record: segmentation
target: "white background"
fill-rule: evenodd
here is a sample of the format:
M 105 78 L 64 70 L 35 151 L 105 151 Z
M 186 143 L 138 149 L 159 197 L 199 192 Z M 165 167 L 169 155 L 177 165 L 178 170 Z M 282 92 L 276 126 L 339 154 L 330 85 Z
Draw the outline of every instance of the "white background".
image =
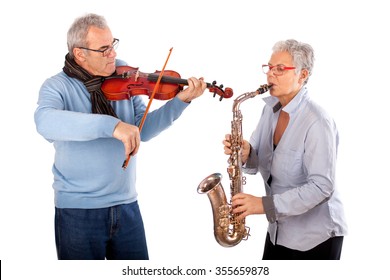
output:
M 1 222 L 0 257 L 6 279 L 26 279 L 44 275 L 58 279 L 121 278 L 121 268 L 140 265 L 155 268 L 164 266 L 213 269 L 217 266 L 254 266 L 269 265 L 272 270 L 269 279 L 288 276 L 307 279 L 334 276 L 370 276 L 382 274 L 388 261 L 388 236 L 389 138 L 387 121 L 389 68 L 388 29 L 390 23 L 384 1 L 375 0 L 367 1 L 259 1 L 171 1 L 99 1 L 22 1 L 7 2 L 0 10 L 1 31 L 1 132 Z M 227 163 L 221 142 L 225 134 L 230 132 L 232 98 L 220 102 L 208 92 L 193 102 L 172 127 L 148 143 L 142 143 L 138 158 L 137 191 L 146 229 L 150 258 L 150 262 L 56 262 L 54 235 L 54 209 L 51 168 L 54 154 L 53 146 L 36 133 L 33 117 L 40 86 L 45 79 L 61 71 L 66 53 L 66 33 L 75 18 L 89 12 L 105 15 L 114 37 L 121 38 L 117 56 L 146 73 L 161 69 L 171 46 L 173 50 L 167 68 L 179 72 L 183 78 L 203 76 L 208 83 L 215 80 L 234 90 L 235 96 L 254 90 L 267 81 L 260 65 L 268 62 L 275 41 L 292 38 L 309 43 L 314 47 L 316 56 L 314 72 L 308 84 L 311 97 L 327 109 L 337 122 L 341 137 L 337 172 L 339 189 L 344 202 L 349 228 L 340 262 L 261 262 L 267 223 L 264 215 L 247 217 L 247 224 L 251 229 L 251 237 L 234 248 L 222 248 L 214 240 L 211 208 L 207 196 L 197 194 L 196 189 L 201 180 L 211 173 L 219 172 L 224 175 L 223 185 L 228 188 Z M 258 97 L 242 104 L 244 138 L 248 138 L 256 125 L 263 106 L 262 98 Z M 265 193 L 260 175 L 247 176 L 246 192 L 259 196 Z M 161 106 L 165 101 L 154 100 L 153 109 Z M 211 275 L 192 279 L 213 279 Z

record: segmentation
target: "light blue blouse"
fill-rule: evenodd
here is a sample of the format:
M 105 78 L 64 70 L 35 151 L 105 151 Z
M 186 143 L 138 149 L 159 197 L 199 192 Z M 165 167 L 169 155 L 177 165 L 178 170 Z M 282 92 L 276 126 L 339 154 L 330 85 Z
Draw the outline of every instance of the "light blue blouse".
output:
M 260 120 L 250 139 L 251 153 L 243 171 L 250 174 L 260 172 L 264 180 L 266 195 L 263 200 L 267 218 L 269 222 L 268 230 L 272 242 L 293 249 L 307 251 L 331 237 L 344 235 L 348 232 L 343 211 L 343 206 L 336 188 L 336 164 L 339 136 L 335 123 L 323 109 L 309 98 L 307 88 L 303 87 L 300 91 L 282 110 L 288 113 L 290 118 L 289 123 L 283 135 L 276 148 L 274 150 L 273 136 L 280 111 L 280 104 L 277 98 L 271 96 L 264 98 L 266 105 L 263 110 Z

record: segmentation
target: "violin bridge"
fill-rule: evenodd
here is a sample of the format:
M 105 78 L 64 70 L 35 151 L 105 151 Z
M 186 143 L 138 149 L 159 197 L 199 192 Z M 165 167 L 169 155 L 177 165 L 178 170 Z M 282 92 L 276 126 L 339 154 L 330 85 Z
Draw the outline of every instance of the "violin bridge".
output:
M 135 81 L 136 83 L 140 75 L 139 73 L 140 73 L 138 69 L 135 74 Z

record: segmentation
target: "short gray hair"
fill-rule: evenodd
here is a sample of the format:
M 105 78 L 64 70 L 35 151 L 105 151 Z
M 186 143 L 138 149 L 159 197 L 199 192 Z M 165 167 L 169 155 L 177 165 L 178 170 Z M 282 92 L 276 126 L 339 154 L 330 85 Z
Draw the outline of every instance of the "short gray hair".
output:
M 312 47 L 307 43 L 299 42 L 293 39 L 288 40 L 276 42 L 272 49 L 274 53 L 275 52 L 281 52 L 286 51 L 292 56 L 294 65 L 296 68 L 296 74 L 303 69 L 307 69 L 309 74 L 307 79 L 305 81 L 305 85 L 309 78 L 312 73 L 314 65 L 314 51 Z
M 86 38 L 90 27 L 95 26 L 99 28 L 104 29 L 108 27 L 105 17 L 91 13 L 83 16 L 75 19 L 75 20 L 69 29 L 67 35 L 67 41 L 68 51 L 71 58 L 73 58 L 73 49 L 79 47 L 87 47 L 87 43 Z

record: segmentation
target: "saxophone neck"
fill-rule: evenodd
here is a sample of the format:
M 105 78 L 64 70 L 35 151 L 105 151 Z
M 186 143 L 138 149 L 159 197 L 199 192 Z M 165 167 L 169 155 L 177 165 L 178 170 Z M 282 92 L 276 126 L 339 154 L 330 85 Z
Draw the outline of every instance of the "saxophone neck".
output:
M 239 96 L 234 100 L 233 107 L 233 112 L 235 112 L 239 111 L 239 108 L 240 104 L 248 99 L 252 98 L 258 95 L 262 94 L 266 92 L 270 89 L 272 85 L 263 84 L 265 85 L 261 85 L 256 91 L 250 92 L 245 93 Z
M 233 112 L 235 112 L 239 111 L 240 104 L 248 99 L 252 98 L 259 94 L 258 91 L 253 91 L 255 92 L 248 92 L 243 94 L 239 96 L 234 100 L 233 107 Z

